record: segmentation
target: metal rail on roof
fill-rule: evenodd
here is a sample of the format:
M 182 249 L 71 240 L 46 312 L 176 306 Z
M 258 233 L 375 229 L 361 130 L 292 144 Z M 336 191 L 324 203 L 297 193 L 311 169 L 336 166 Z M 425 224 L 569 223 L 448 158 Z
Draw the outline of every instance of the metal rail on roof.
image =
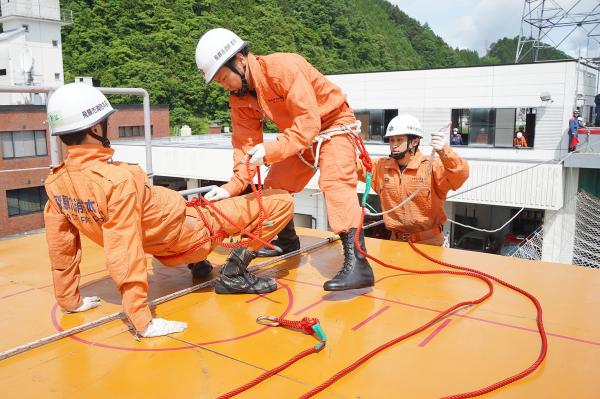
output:
M 143 97 L 144 127 L 144 134 L 146 153 L 146 171 L 150 184 L 153 180 L 152 153 L 151 145 L 150 104 L 149 94 L 145 89 L 139 88 L 121 88 L 99 87 L 97 88 L 105 94 L 120 95 L 135 95 Z M 0 93 L 46 93 L 49 98 L 58 87 L 28 86 L 4 86 L 0 85 Z M 50 148 L 51 162 L 54 166 L 59 163 L 58 145 L 55 139 L 51 137 L 50 142 Z

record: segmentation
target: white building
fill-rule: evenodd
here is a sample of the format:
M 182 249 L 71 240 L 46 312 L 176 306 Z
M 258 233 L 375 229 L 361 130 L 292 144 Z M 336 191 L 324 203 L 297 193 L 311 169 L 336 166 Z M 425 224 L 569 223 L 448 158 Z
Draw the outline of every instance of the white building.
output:
M 2 28 L 0 35 L 0 85 L 35 86 L 58 87 L 64 84 L 61 32 L 61 25 L 72 23 L 72 13 L 66 10 L 61 13 L 58 0 L 0 0 L 0 21 Z M 45 100 L 40 94 L 14 94 L 0 93 L 0 105 L 43 104 Z
M 449 121 L 460 128 L 466 145 L 452 147 L 469 162 L 471 169 L 470 177 L 460 191 L 465 190 L 521 170 L 527 171 L 449 199 L 447 209 L 449 218 L 486 229 L 493 229 L 502 225 L 523 206 L 526 210 L 509 226 L 494 235 L 498 245 L 511 230 L 516 235 L 526 235 L 544 225 L 543 260 L 570 263 L 572 256 L 572 245 L 567 242 L 575 227 L 573 198 L 577 194 L 580 167 L 600 173 L 600 156 L 591 154 L 572 155 L 566 164 L 557 162 L 567 154 L 568 121 L 575 107 L 580 108 L 587 120 L 591 119 L 597 84 L 597 70 L 574 61 L 529 64 L 334 75 L 328 77 L 347 93 L 349 102 L 363 123 L 363 132 L 368 150 L 373 157 L 388 155 L 389 149 L 382 139 L 385 125 L 397 113 L 411 113 L 419 118 L 427 131 L 437 130 Z M 153 140 L 153 162 L 155 175 L 185 178 L 189 189 L 207 182 L 223 182 L 230 179 L 232 167 L 232 152 L 229 137 L 218 135 Z M 304 191 L 296 195 L 296 220 L 301 225 L 324 229 L 328 227 L 323 197 L 318 194 L 317 175 Z M 118 158 L 144 165 L 144 149 L 141 143 L 115 143 Z M 529 148 L 513 149 L 512 142 L 515 132 L 521 125 L 525 127 Z M 454 241 L 467 231 L 445 225 L 444 230 L 453 236 Z M 592 136 L 592 145 L 600 146 L 597 136 Z M 422 149 L 426 154 L 431 150 L 425 141 Z M 275 136 L 265 135 L 267 141 Z

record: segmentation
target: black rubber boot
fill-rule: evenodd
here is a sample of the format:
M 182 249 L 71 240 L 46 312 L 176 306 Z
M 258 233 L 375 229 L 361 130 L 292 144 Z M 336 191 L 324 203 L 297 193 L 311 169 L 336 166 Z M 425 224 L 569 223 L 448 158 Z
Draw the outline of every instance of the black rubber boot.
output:
M 212 264 L 208 260 L 204 260 L 199 262 L 187 265 L 191 271 L 193 279 L 201 279 L 209 275 L 213 268 Z
M 293 219 L 278 233 L 278 238 L 270 242 L 275 246 L 275 250 L 265 247 L 261 247 L 257 252 L 257 257 L 270 257 L 283 255 L 300 249 L 300 240 L 295 230 Z
M 367 260 L 355 247 L 354 242 L 354 236 L 357 229 L 353 228 L 345 233 L 340 233 L 340 237 L 344 251 L 344 263 L 342 268 L 333 279 L 325 282 L 323 288 L 327 291 L 340 291 L 374 286 L 374 277 L 372 269 Z M 364 232 L 361 230 L 359 241 L 361 248 L 366 252 L 364 241 Z
M 247 270 L 249 263 L 256 257 L 255 253 L 244 248 L 240 247 L 233 250 L 229 256 L 226 262 L 220 271 L 220 278 L 215 283 L 215 292 L 219 294 L 227 294 L 250 293 L 259 294 L 268 293 L 276 290 L 277 286 L 276 279 L 270 278 L 258 277 Z

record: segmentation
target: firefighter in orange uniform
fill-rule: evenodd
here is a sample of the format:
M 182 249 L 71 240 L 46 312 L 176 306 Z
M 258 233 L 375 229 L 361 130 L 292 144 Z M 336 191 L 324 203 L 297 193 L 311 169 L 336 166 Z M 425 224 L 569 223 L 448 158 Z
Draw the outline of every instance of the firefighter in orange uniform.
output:
M 391 231 L 391 240 L 406 241 L 410 238 L 417 243 L 441 246 L 445 242 L 441 227 L 447 219 L 444 209 L 444 202 L 449 190 L 457 190 L 466 180 L 469 174 L 468 164 L 451 149 L 445 141 L 445 134 L 441 132 L 432 133 L 431 144 L 439 159 L 432 162 L 418 148 L 424 133 L 419 121 L 411 115 L 399 115 L 392 119 L 387 128 L 385 137 L 389 138 L 391 156 L 374 161 L 372 181 L 373 188 L 380 198 L 382 210 L 387 211 L 404 201 L 414 193 L 418 192 L 409 202 L 384 216 L 384 222 L 387 229 Z M 358 166 L 360 180 L 364 181 L 366 172 L 364 167 L 359 161 Z
M 217 245 L 210 232 L 222 231 L 224 235 L 237 235 L 241 230 L 227 222 L 211 208 L 200 208 L 207 225 L 194 208 L 186 207 L 185 201 L 177 192 L 161 187 L 148 185 L 145 173 L 140 167 L 111 160 L 114 153 L 107 138 L 107 118 L 115 111 L 102 93 L 94 87 L 79 83 L 72 83 L 61 87 L 53 93 L 47 105 L 49 122 L 53 136 L 58 136 L 67 147 L 68 155 L 64 162 L 53 169 L 45 184 L 49 199 L 44 211 L 48 247 L 56 297 L 59 305 L 65 312 L 80 312 L 97 307 L 100 303 L 99 297 L 81 297 L 79 291 L 81 250 L 80 233 L 104 248 L 108 272 L 121 293 L 124 311 L 136 331 L 145 338 L 184 331 L 186 323 L 153 318 L 147 303 L 148 291 L 146 253 L 152 254 L 167 266 L 176 266 L 188 263 L 200 268 L 195 275 L 207 275 L 213 267 L 207 262 L 202 262 Z M 216 293 L 266 293 L 276 289 L 275 279 L 257 277 L 246 270 L 260 244 L 254 243 L 247 248 L 235 248 L 221 269 L 215 288 Z M 263 203 L 271 222 L 262 228 L 265 240 L 273 238 L 293 217 L 293 198 L 283 190 L 264 190 Z M 245 230 L 253 230 L 259 221 L 259 206 L 253 194 L 219 202 L 216 206 Z M 205 244 L 194 250 L 189 250 L 203 239 Z
M 373 272 L 367 260 L 354 246 L 353 236 L 360 221 L 360 208 L 356 191 L 357 181 L 355 144 L 351 134 L 356 134 L 356 119 L 340 88 L 328 80 L 301 56 L 289 53 L 279 53 L 263 56 L 256 56 L 250 53 L 246 42 L 229 30 L 219 28 L 208 31 L 200 38 L 196 51 L 196 62 L 207 83 L 214 80 L 230 93 L 230 104 L 232 115 L 232 142 L 234 150 L 234 174 L 229 182 L 207 194 L 206 199 L 217 200 L 232 197 L 242 192 L 253 177 L 246 172 L 242 161 L 248 158 L 253 165 L 272 164 L 265 182 L 266 187 L 281 189 L 294 193 L 301 191 L 313 176 L 318 165 L 320 171 L 319 186 L 324 194 L 330 226 L 341 238 L 345 256 L 344 265 L 334 278 L 324 283 L 324 290 L 335 291 L 373 286 L 374 282 Z M 272 256 L 300 249 L 300 243 L 291 220 L 273 243 L 278 246 L 278 251 L 260 250 L 258 256 Z M 272 120 L 282 133 L 274 141 L 263 143 L 262 123 L 265 118 Z M 359 242 L 364 250 L 364 237 L 362 233 Z

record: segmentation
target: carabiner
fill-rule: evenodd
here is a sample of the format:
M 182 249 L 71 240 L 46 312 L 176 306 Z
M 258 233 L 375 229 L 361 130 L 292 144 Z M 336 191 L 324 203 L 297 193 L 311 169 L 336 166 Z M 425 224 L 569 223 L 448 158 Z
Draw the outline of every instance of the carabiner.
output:
M 256 322 L 259 324 L 261 324 L 275 327 L 280 325 L 280 324 L 277 320 L 279 319 L 275 316 L 263 316 L 265 315 L 257 317 Z

